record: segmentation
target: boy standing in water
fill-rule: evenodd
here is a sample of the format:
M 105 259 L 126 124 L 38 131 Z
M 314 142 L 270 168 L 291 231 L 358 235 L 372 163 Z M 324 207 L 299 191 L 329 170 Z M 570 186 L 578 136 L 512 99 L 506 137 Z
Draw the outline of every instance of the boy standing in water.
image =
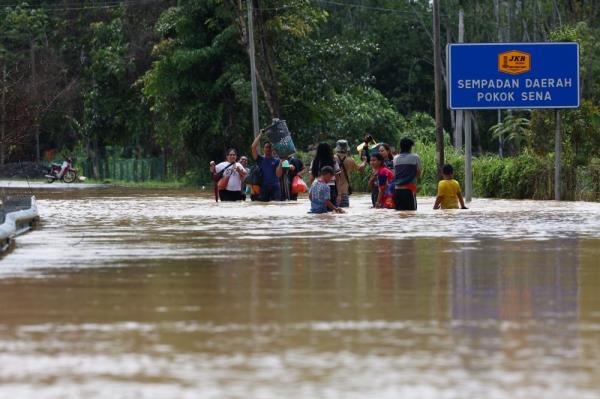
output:
M 461 192 L 460 185 L 453 177 L 453 168 L 449 163 L 443 166 L 442 174 L 443 172 L 443 179 L 438 184 L 438 193 L 433 209 L 458 209 L 459 201 L 462 209 L 468 209 L 465 205 Z
M 321 169 L 319 178 L 315 180 L 309 191 L 309 198 L 311 202 L 311 208 L 309 213 L 326 213 L 330 210 L 339 213 L 345 213 L 342 209 L 334 205 L 331 200 L 331 191 L 328 184 L 332 179 L 334 175 L 334 169 L 330 166 L 325 166 Z

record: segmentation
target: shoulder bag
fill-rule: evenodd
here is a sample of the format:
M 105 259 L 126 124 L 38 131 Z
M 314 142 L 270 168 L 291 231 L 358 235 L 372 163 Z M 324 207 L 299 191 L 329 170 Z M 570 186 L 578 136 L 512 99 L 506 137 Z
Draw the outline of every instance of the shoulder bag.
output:
M 219 172 L 213 175 L 213 179 L 216 183 L 218 188 L 218 190 L 225 190 L 228 184 L 230 176 L 224 176 L 225 171 L 233 165 L 236 163 L 230 163 L 229 165 L 224 168 Z

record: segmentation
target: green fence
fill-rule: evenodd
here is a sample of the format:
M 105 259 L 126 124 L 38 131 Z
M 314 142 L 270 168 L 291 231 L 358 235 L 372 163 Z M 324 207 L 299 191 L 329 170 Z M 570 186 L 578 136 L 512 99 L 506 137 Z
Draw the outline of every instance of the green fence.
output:
M 166 180 L 166 171 L 164 158 L 160 157 L 158 158 L 126 159 L 103 159 L 98 161 L 98 178 L 102 180 L 116 180 L 140 182 L 150 180 Z M 92 161 L 87 160 L 82 162 L 82 167 L 83 175 L 92 178 L 96 177 L 94 173 L 93 165 Z

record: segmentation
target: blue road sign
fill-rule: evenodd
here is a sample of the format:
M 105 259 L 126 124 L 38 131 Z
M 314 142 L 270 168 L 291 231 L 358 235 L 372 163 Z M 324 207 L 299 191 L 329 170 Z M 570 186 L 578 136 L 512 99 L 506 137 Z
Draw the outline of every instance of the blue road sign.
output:
M 447 63 L 449 71 L 448 82 L 448 103 L 450 109 L 491 109 L 578 108 L 580 100 L 579 69 L 579 43 L 471 43 L 469 44 L 450 44 L 447 49 Z

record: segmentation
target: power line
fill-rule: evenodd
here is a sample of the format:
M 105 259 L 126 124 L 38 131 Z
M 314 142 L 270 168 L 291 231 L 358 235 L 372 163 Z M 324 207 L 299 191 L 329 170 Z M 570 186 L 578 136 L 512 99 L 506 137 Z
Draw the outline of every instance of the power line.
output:
M 396 8 L 363 5 L 349 2 L 345 2 L 329 0 L 314 0 L 314 3 L 318 3 L 318 5 L 326 5 L 340 7 L 359 9 L 369 10 L 383 12 L 388 12 L 405 15 L 415 15 L 415 14 L 423 11 L 415 8 L 414 4 L 411 4 L 412 10 L 403 10 Z M 262 8 L 256 8 L 255 11 L 278 11 L 301 7 L 304 3 L 297 3 L 278 7 Z M 443 14 L 441 12 L 439 16 L 448 17 L 448 14 Z
M 40 9 L 46 11 L 72 11 L 89 10 L 108 9 L 117 8 L 123 6 L 141 6 L 146 5 L 152 2 L 158 2 L 166 0 L 122 0 L 118 1 L 114 0 L 109 0 L 102 3 L 104 4 L 90 5 L 84 5 L 80 6 L 74 5 L 71 6 L 67 5 L 38 5 L 40 6 L 27 5 L 26 7 L 22 4 L 18 4 L 6 5 L 0 4 L 0 7 L 10 8 L 14 8 L 18 7 L 32 9 Z
M 361 4 L 340 2 L 328 0 L 315 0 L 316 2 L 343 7 L 352 8 L 358 8 L 377 11 L 388 12 L 392 12 L 402 14 L 410 14 L 410 15 L 414 14 L 414 11 L 409 11 L 392 8 L 372 6 L 363 5 Z

